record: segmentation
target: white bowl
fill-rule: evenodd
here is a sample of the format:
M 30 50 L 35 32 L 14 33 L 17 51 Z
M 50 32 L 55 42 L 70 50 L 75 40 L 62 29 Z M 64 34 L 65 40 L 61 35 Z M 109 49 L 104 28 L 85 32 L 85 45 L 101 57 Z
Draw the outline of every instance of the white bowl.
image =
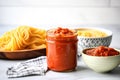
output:
M 89 68 L 97 72 L 101 72 L 101 73 L 110 71 L 117 67 L 120 63 L 120 54 L 119 55 L 111 56 L 106 56 L 108 57 L 102 56 L 104 57 L 100 56 L 91 56 L 84 53 L 86 52 L 83 52 L 87 49 L 84 49 L 82 53 L 82 58 L 83 60 Z M 119 51 L 120 52 L 120 50 L 116 50 Z
M 96 28 L 92 27 L 86 28 L 87 27 L 83 28 L 79 28 L 75 30 L 86 29 L 91 29 L 98 30 L 107 34 L 107 36 L 103 37 L 86 37 L 78 36 L 78 53 L 82 53 L 81 52 L 83 49 L 95 47 L 100 46 L 107 46 L 107 48 L 110 44 L 112 40 L 112 34 L 113 36 L 112 31 L 106 29 L 100 28 Z

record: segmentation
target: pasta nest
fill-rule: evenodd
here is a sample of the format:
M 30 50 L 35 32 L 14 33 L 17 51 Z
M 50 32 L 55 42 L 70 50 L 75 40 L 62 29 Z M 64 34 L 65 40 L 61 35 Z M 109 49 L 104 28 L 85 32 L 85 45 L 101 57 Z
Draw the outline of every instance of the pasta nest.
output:
M 32 49 L 44 48 L 46 47 L 46 43 L 45 39 L 46 35 L 46 31 L 45 30 L 32 27 L 28 26 L 20 26 L 15 29 L 7 32 L 3 34 L 0 38 L 0 50 L 4 50 L 11 51 L 17 50 Z

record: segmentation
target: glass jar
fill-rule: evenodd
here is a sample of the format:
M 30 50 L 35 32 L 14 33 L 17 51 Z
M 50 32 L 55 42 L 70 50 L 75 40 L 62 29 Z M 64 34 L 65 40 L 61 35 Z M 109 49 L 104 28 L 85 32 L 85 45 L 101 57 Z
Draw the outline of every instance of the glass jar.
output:
M 78 42 L 77 36 L 77 32 L 76 34 L 75 30 L 70 30 L 66 28 L 58 28 L 56 29 L 52 29 L 47 31 L 46 42 L 47 47 L 46 48 L 47 56 L 47 60 L 48 68 L 55 71 L 70 71 L 75 69 L 77 65 L 77 40 Z

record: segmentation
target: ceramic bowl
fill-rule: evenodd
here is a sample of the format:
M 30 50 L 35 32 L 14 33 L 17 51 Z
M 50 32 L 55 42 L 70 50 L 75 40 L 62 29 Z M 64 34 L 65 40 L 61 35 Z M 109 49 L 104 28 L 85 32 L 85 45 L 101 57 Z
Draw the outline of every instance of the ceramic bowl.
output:
M 81 29 L 89 29 L 98 30 L 107 34 L 107 36 L 103 37 L 86 37 L 78 36 L 78 53 L 82 53 L 81 52 L 83 49 L 95 47 L 100 46 L 107 46 L 107 48 L 110 44 L 112 39 L 112 34 L 113 36 L 112 31 L 106 29 L 100 28 L 93 28 L 95 27 L 89 28 L 91 27 L 87 28 L 88 27 L 84 28 L 78 28 L 77 31 Z
M 40 49 L 36 49 L 24 50 L 10 51 L 0 51 L 0 58 L 3 59 L 16 60 L 29 59 L 41 56 L 45 56 L 46 54 L 46 48 L 42 48 Z
M 86 65 L 91 69 L 97 72 L 100 72 L 101 73 L 110 71 L 117 67 L 120 63 L 120 54 L 119 52 L 119 55 L 111 56 L 92 56 L 85 54 L 85 50 L 86 50 L 88 49 L 84 49 L 82 53 L 82 58 Z M 119 51 L 120 52 L 120 50 L 116 50 Z

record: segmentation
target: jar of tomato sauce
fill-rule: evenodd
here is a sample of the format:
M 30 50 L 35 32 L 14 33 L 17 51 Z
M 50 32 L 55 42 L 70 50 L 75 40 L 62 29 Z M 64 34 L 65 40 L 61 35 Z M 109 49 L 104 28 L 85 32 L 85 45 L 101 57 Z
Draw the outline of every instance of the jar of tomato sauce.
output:
M 77 40 L 78 42 L 77 36 L 77 32 L 76 34 L 75 30 L 70 30 L 66 28 L 62 28 L 58 27 L 60 28 L 48 30 L 47 33 L 46 41 L 47 49 L 46 47 L 47 56 L 47 60 L 48 68 L 55 71 L 70 71 L 75 69 L 77 65 Z

